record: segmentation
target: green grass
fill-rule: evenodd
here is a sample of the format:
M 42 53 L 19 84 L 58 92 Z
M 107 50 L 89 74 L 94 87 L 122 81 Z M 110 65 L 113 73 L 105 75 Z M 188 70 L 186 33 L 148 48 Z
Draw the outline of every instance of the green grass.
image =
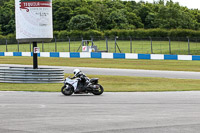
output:
M 38 47 L 40 47 L 41 51 L 46 52 L 55 52 L 55 47 L 57 47 L 57 52 L 69 52 L 69 44 L 68 39 L 64 41 L 55 43 L 54 42 L 50 43 L 46 43 L 42 44 L 43 43 L 38 43 Z M 135 53 L 141 53 L 150 54 L 151 52 L 151 43 L 152 42 L 143 40 L 139 41 L 138 40 L 132 42 L 132 52 Z M 188 42 L 178 41 L 171 41 L 171 54 L 188 54 Z M 170 54 L 169 49 L 169 42 L 167 41 L 153 41 L 153 53 L 158 54 Z M 117 43 L 122 53 L 129 53 L 131 52 L 130 47 L 130 41 L 126 40 L 122 41 L 118 40 Z M 196 55 L 200 55 L 200 42 L 190 42 L 190 54 Z M 79 51 L 78 49 L 81 44 L 81 41 L 79 41 L 71 40 L 70 45 L 70 51 L 73 52 L 81 52 L 81 48 Z M 98 41 L 94 41 L 94 45 L 96 45 L 99 51 L 107 50 L 106 49 L 106 41 L 104 40 L 96 40 Z M 29 52 L 33 49 L 31 47 L 30 49 L 30 44 L 20 44 L 19 47 L 19 51 L 22 52 Z M 115 41 L 113 40 L 108 40 L 108 51 L 111 52 L 115 52 Z M 8 52 L 17 52 L 18 50 L 18 46 L 17 44 L 7 45 Z M 6 50 L 6 46 L 4 45 L 0 45 L 0 52 L 5 52 Z M 119 53 L 119 49 L 116 49 L 116 52 Z
M 87 67 L 110 68 L 142 69 L 155 70 L 166 70 L 187 71 L 196 71 L 200 72 L 200 61 L 179 61 L 157 60 L 136 60 L 114 59 L 90 59 L 68 58 L 44 58 L 40 57 L 38 61 L 39 61 L 39 65 L 45 65 L 64 66 Z M 138 92 L 155 91 L 191 91 L 200 90 L 200 85 L 199 87 L 200 80 L 178 79 L 154 78 L 131 77 L 121 76 L 113 76 L 89 75 L 90 78 L 94 77 L 98 77 L 100 80 L 100 84 L 102 84 L 107 92 L 135 92 L 140 91 Z M 0 83 L 0 91 L 38 91 L 59 92 L 63 84 L 16 84 Z M 32 65 L 32 57 L 0 57 L 0 64 L 17 64 Z
M 64 66 L 83 67 L 87 67 L 106 68 L 112 68 L 131 69 L 137 69 L 156 70 L 163 70 L 182 71 L 193 71 L 200 72 L 200 61 L 187 61 L 167 60 L 138 60 L 118 59 L 90 59 L 70 58 L 51 58 L 39 57 L 38 60 L 38 64 L 41 65 L 60 66 Z M 17 64 L 32 65 L 33 61 L 33 57 L 0 57 L 0 64 Z
M 200 85 L 199 87 L 200 80 L 179 79 L 175 79 L 157 78 L 150 78 L 134 77 L 120 76 L 116 76 L 88 75 L 90 78 L 97 77 L 98 77 L 100 83 L 104 88 L 106 92 L 146 92 L 153 91 L 153 92 L 157 91 L 161 92 L 162 91 L 199 91 L 200 89 Z M 63 84 L 16 84 L 0 83 L 0 91 L 32 91 L 51 92 L 59 92 Z

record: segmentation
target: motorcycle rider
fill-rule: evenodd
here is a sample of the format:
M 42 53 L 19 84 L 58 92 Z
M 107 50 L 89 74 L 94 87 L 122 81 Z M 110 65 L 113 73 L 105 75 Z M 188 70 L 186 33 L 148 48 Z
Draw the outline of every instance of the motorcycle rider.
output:
M 84 87 L 86 84 L 86 83 L 89 79 L 85 74 L 78 69 L 74 69 L 73 71 L 74 75 L 71 79 L 80 78 L 78 81 L 78 83 L 77 87 L 75 91 L 77 93 L 81 92 Z

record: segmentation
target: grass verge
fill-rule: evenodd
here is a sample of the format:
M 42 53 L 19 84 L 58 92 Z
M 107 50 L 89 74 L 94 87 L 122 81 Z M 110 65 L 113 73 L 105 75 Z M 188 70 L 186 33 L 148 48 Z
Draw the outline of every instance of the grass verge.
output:
M 64 66 L 83 67 L 87 67 L 106 68 L 111 68 L 130 69 L 137 69 L 156 70 L 162 70 L 181 71 L 193 71 L 200 72 L 200 61 L 187 61 L 167 60 L 138 60 L 118 59 L 90 59 L 70 58 L 51 58 L 39 57 L 38 60 L 38 64 L 41 65 L 60 66 Z M 33 61 L 32 57 L 0 57 L 0 64 L 15 64 L 32 65 Z
M 173 91 L 199 91 L 200 89 L 200 85 L 199 87 L 200 80 L 179 79 L 175 79 L 157 78 L 151 78 L 135 77 L 119 76 L 115 76 L 89 75 L 87 76 L 91 78 L 96 77 L 98 77 L 101 85 L 103 86 L 106 92 L 152 92 Z M 52 92 L 59 92 L 63 84 L 16 84 L 4 83 L 0 83 L 0 91 L 31 91 Z

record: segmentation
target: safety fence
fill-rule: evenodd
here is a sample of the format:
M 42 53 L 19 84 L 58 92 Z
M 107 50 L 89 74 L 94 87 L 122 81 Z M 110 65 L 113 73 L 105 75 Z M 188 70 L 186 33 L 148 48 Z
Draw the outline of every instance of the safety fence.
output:
M 117 37 L 109 38 L 96 37 L 86 38 L 76 38 L 58 39 L 54 38 L 51 42 L 42 42 L 38 43 L 38 47 L 40 47 L 40 51 L 43 52 L 82 52 L 82 46 L 96 46 L 97 48 L 97 52 L 119 53 L 130 53 L 151 54 L 158 54 L 179 55 L 200 55 L 200 38 L 169 38 L 171 37 L 159 38 L 151 37 L 147 38 L 121 37 Z M 0 40 L 0 52 L 33 52 L 32 43 L 26 43 L 26 44 L 18 42 L 17 40 L 5 39 L 4 40 Z

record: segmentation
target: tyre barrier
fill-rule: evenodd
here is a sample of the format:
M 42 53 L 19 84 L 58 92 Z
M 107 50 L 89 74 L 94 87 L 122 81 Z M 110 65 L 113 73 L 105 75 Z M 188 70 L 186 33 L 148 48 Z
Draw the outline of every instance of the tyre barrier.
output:
M 52 68 L 42 68 L 34 69 L 30 67 L 0 67 L 0 82 L 3 83 L 63 83 L 64 75 L 64 70 L 60 69 Z

